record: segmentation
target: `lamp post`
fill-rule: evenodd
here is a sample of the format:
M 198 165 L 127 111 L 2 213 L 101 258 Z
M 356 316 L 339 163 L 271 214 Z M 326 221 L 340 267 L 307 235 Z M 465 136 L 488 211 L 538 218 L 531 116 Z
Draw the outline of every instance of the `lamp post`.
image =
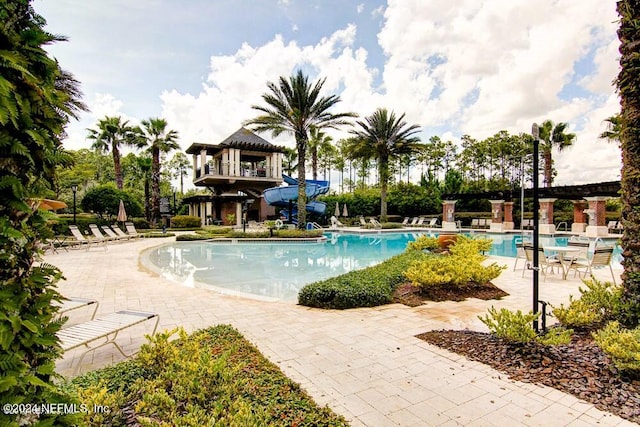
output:
M 533 148 L 533 207 L 533 275 L 533 314 L 538 314 L 539 296 L 539 208 L 538 179 L 539 149 L 539 127 L 535 122 L 532 126 Z M 539 331 L 537 317 L 533 322 L 533 327 L 536 332 Z
M 76 225 L 76 195 L 78 187 L 78 185 L 76 184 L 71 185 L 71 187 L 73 194 L 73 224 Z

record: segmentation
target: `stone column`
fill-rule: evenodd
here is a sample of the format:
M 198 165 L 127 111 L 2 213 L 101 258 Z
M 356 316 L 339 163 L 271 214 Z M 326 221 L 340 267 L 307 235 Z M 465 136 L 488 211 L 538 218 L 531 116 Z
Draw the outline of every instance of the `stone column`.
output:
M 200 165 L 200 176 L 203 177 L 205 176 L 206 170 L 205 171 L 206 163 L 206 150 L 202 149 L 200 154 L 201 158 Z
M 608 228 L 606 225 L 605 208 L 605 204 L 608 197 L 600 196 L 594 197 L 584 197 L 588 202 L 589 209 L 584 211 L 588 216 L 588 225 L 586 228 L 586 235 L 589 237 L 608 236 Z
M 572 225 L 571 230 L 574 233 L 584 233 L 587 225 L 586 220 L 586 216 L 584 211 L 587 207 L 587 203 L 583 200 L 574 200 L 573 203 L 573 210 L 574 216 Z
M 513 230 L 514 228 L 513 215 L 513 210 L 514 202 L 505 202 L 504 205 L 504 216 L 503 229 L 506 230 Z
M 503 232 L 503 206 L 504 200 L 490 200 L 491 206 L 491 217 L 492 219 L 489 231 L 494 232 Z
M 542 199 L 539 199 L 540 208 L 539 225 L 539 234 L 555 234 L 555 226 L 553 222 L 553 205 L 556 199 L 552 198 L 546 198 Z
M 442 220 L 442 230 L 457 230 L 455 218 L 455 206 L 456 200 L 446 200 L 442 202 L 443 207 Z

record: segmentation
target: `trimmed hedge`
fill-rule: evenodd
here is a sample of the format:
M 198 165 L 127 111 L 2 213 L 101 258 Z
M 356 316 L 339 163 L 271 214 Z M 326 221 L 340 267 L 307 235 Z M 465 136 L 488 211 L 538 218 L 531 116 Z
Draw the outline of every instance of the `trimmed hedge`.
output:
M 269 361 L 235 329 L 227 325 L 221 325 L 197 331 L 190 335 L 180 328 L 178 340 L 172 340 L 172 332 L 159 333 L 151 339 L 151 343 L 143 346 L 135 359 L 80 376 L 63 387 L 80 402 L 89 406 L 102 405 L 109 407 L 108 413 L 92 412 L 83 413 L 83 425 L 167 425 L 190 426 L 260 426 L 264 425 L 303 426 L 348 426 L 346 420 L 326 407 L 320 407 L 295 383 L 284 375 L 278 367 Z
M 391 302 L 393 292 L 397 286 L 406 281 L 404 273 L 413 262 L 423 259 L 426 255 L 418 251 L 408 251 L 393 257 L 377 265 L 360 270 L 352 271 L 340 276 L 309 284 L 303 287 L 298 294 L 298 303 L 305 306 L 332 309 L 343 309 L 359 307 L 369 307 L 387 304 Z

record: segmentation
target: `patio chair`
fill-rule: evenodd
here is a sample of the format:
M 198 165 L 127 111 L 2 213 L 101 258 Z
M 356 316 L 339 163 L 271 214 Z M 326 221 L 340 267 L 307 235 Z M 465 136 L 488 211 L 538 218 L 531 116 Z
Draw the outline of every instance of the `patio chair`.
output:
M 569 258 L 565 258 L 565 260 L 569 260 L 571 262 L 579 262 L 588 263 L 589 259 L 588 252 L 589 254 L 589 249 L 591 244 L 589 240 L 585 240 L 573 238 L 568 239 L 568 246 L 573 247 L 579 248 L 581 250 L 576 253 L 571 255 Z
M 613 260 L 613 247 L 605 247 L 601 248 L 596 248 L 591 259 L 586 262 L 577 261 L 573 262 L 569 265 L 569 269 L 574 270 L 574 278 L 577 273 L 582 278 L 583 273 L 585 278 L 587 274 L 594 278 L 593 269 L 596 269 L 608 267 L 612 277 L 613 283 L 616 284 L 615 276 L 611 264 Z
M 612 233 L 616 232 L 618 223 L 618 221 L 609 221 L 607 225 L 609 234 L 610 233 Z
M 546 281 L 547 274 L 550 268 L 552 274 L 554 273 L 554 269 L 556 266 L 561 270 L 562 266 L 559 260 L 555 258 L 546 255 L 543 247 L 538 247 L 538 255 L 539 267 L 542 272 L 544 276 L 544 280 Z M 529 244 L 524 244 L 523 248 L 527 265 L 533 265 L 534 259 L 534 249 L 533 245 Z M 522 277 L 524 277 L 525 269 L 523 269 Z
M 70 297 L 63 299 L 65 300 L 58 304 L 60 308 L 56 314 L 56 318 L 60 318 L 69 314 L 69 313 L 82 308 L 91 307 L 93 308 L 90 319 L 92 320 L 94 319 L 100 303 L 96 300 L 83 298 Z M 66 323 L 63 328 L 67 326 Z
M 438 218 L 433 218 L 431 219 L 430 220 L 428 226 L 431 227 L 435 227 L 437 226 Z
M 409 217 L 405 217 L 402 223 L 403 226 L 407 226 L 409 223 L 410 219 Z
M 367 223 L 363 216 L 359 216 L 361 217 L 359 218 L 361 226 L 367 227 Z
M 63 351 L 68 351 L 85 345 L 86 349 L 81 355 L 79 359 L 76 363 L 75 373 L 81 365 L 81 363 L 86 354 L 108 344 L 114 345 L 119 352 L 126 358 L 132 356 L 132 354 L 126 354 L 115 340 L 118 336 L 119 332 L 151 319 L 156 319 L 151 336 L 155 335 L 159 320 L 158 314 L 152 313 L 123 310 L 95 319 L 68 327 L 57 332 L 58 337 Z M 100 343 L 91 348 L 90 344 L 100 341 Z
M 340 222 L 338 218 L 336 216 L 332 216 L 331 219 L 331 227 L 333 228 L 344 227 L 344 224 Z
M 410 225 L 413 226 L 415 226 L 419 220 L 419 218 L 417 217 L 413 217 L 413 218 Z
M 144 235 L 140 233 L 138 233 L 133 223 L 131 222 L 125 222 L 125 226 L 128 234 L 132 236 L 139 237 L 144 237 Z
M 118 238 L 115 239 L 104 235 L 102 233 L 96 224 L 90 224 L 89 226 L 90 230 L 95 238 L 95 239 L 100 241 L 100 240 L 108 242 L 114 241 Z
M 419 227 L 423 226 L 425 219 L 424 217 L 420 217 L 418 221 L 415 225 L 416 226 L 421 226 Z
M 84 245 L 89 249 L 92 244 L 97 244 L 95 245 L 102 244 L 105 250 L 107 249 L 106 243 L 107 244 L 106 240 L 88 239 L 81 232 L 76 225 L 69 225 L 69 229 L 74 237 L 76 242 L 81 246 Z
M 519 260 L 524 260 L 526 266 L 526 255 L 524 249 L 524 242 L 522 238 L 517 236 L 514 240 L 516 249 L 516 256 L 514 262 L 513 271 L 516 271 L 516 267 L 518 263 Z M 522 266 L 523 270 L 524 270 L 525 266 Z
M 127 235 L 121 236 L 115 233 L 115 232 L 111 227 L 104 225 L 100 227 L 102 230 L 111 240 L 116 241 L 130 240 L 133 237 Z
M 471 222 L 471 228 L 479 228 L 479 219 L 477 218 L 473 218 Z

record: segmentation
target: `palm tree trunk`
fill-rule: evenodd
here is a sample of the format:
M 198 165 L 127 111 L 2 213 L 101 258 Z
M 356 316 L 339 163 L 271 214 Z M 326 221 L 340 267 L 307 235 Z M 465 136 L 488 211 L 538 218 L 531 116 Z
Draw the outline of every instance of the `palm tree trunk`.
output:
M 621 18 L 618 33 L 620 41 L 620 71 L 616 82 L 621 98 L 621 132 L 620 137 L 623 164 L 621 174 L 621 188 L 622 214 L 624 229 L 621 243 L 623 251 L 623 300 L 625 309 L 621 320 L 629 327 L 634 327 L 640 324 L 640 212 L 637 208 L 640 204 L 640 91 L 638 72 L 640 65 L 640 38 L 637 29 L 640 25 L 640 5 L 637 1 L 621 0 L 617 2 L 617 11 Z
M 305 161 L 307 140 L 306 135 L 296 135 L 296 146 L 298 153 L 298 198 L 297 202 L 298 212 L 297 217 L 298 225 L 297 229 L 305 229 L 306 223 L 306 180 L 305 173 L 306 175 Z
M 380 184 L 381 191 L 380 222 L 387 222 L 387 195 L 389 175 L 389 161 L 388 156 L 380 156 L 379 160 L 378 165 Z
M 123 188 L 123 180 L 122 169 L 120 160 L 120 156 L 119 149 L 115 143 L 112 147 L 112 153 L 114 164 L 114 169 L 117 189 L 122 190 Z
M 152 194 L 151 213 L 151 225 L 155 226 L 160 217 L 159 199 L 160 197 L 160 172 L 159 174 L 160 166 L 160 152 L 159 148 L 154 146 L 152 149 L 152 169 L 151 190 Z
M 552 174 L 552 157 L 551 148 L 545 148 L 543 153 L 544 167 L 544 187 L 551 187 L 553 179 Z

